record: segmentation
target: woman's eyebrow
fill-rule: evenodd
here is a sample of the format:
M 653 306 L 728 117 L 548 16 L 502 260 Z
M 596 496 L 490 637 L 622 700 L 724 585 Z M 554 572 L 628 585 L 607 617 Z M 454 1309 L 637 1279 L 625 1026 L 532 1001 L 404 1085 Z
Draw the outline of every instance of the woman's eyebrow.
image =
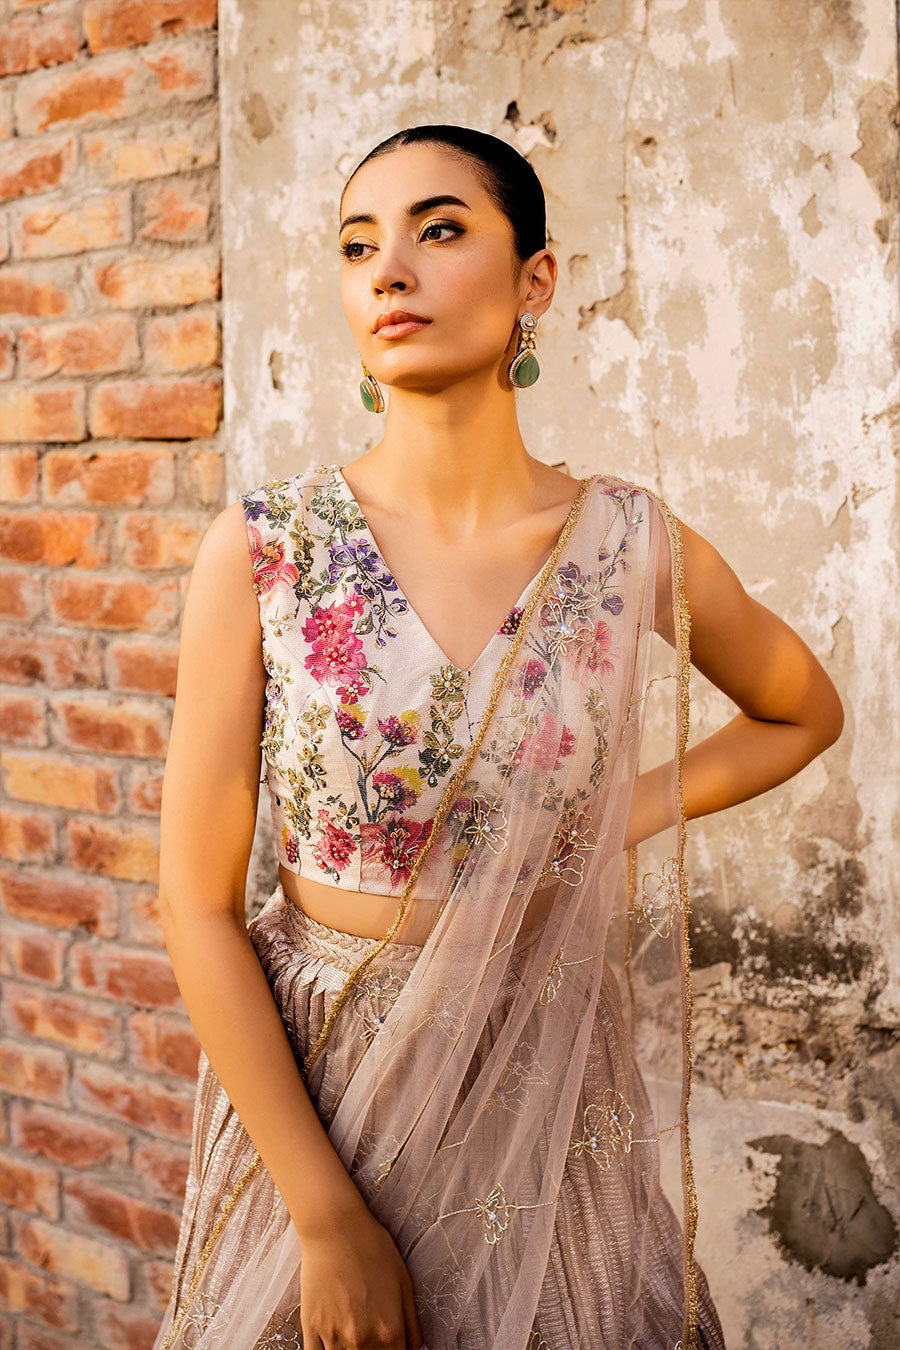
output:
M 448 194 L 441 194 L 411 202 L 406 209 L 407 215 L 412 218 L 431 210 L 440 205 L 455 205 L 471 210 L 468 204 L 458 197 Z M 367 212 L 348 216 L 340 223 L 339 232 L 343 231 L 348 225 L 360 223 L 375 224 L 375 217 Z

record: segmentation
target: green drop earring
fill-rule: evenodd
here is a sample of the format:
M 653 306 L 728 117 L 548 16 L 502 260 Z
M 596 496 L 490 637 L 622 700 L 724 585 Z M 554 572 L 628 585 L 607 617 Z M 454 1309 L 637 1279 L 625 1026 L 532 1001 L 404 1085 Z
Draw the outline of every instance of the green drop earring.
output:
M 514 387 L 523 388 L 533 385 L 540 376 L 540 366 L 534 351 L 535 342 L 536 318 L 532 313 L 526 312 L 519 318 L 519 337 L 517 350 L 508 367 L 508 376 Z
M 367 411 L 374 413 L 384 412 L 385 402 L 382 390 L 376 379 L 367 369 L 365 362 L 361 360 L 364 377 L 359 385 L 362 402 Z

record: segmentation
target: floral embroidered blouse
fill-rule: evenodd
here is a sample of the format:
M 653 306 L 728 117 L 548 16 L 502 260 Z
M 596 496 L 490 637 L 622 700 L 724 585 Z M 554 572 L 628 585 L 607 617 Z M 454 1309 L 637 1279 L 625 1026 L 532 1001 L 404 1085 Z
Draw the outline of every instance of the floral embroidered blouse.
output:
M 241 495 L 262 628 L 262 655 L 267 675 L 262 751 L 278 860 L 286 869 L 338 887 L 383 895 L 401 894 L 450 778 L 476 733 L 496 672 L 543 565 L 531 580 L 472 666 L 464 671 L 448 660 L 402 593 L 379 553 L 363 512 L 338 465 L 332 463 L 269 482 Z M 590 511 L 592 492 L 623 497 L 633 486 L 598 474 L 589 487 L 582 513 Z M 565 557 L 557 562 L 557 572 L 566 575 Z

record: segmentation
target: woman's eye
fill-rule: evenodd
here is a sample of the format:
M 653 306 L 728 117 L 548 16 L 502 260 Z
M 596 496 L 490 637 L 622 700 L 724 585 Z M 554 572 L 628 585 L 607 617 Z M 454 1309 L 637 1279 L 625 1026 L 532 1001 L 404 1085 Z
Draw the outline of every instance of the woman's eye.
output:
M 361 255 L 350 251 L 350 250 L 367 247 L 359 241 L 351 241 L 345 244 L 341 244 L 339 251 L 342 256 L 352 260 L 358 259 Z
M 431 230 L 450 230 L 457 234 L 462 234 L 461 228 L 455 225 L 445 222 L 434 222 L 425 227 L 423 234 L 423 239 Z

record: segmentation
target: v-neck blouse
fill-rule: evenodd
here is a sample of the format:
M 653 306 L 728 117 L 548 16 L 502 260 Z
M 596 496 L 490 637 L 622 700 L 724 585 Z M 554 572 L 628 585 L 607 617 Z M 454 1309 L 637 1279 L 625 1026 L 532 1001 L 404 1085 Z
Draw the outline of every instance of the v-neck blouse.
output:
M 267 674 L 262 748 L 277 859 L 286 869 L 336 887 L 382 895 L 401 894 L 449 781 L 474 738 L 503 655 L 515 633 L 525 604 L 547 563 L 532 578 L 472 666 L 464 672 L 448 660 L 408 602 L 381 557 L 360 506 L 336 464 L 323 464 L 291 477 L 274 480 L 241 495 L 262 629 L 262 656 Z M 611 491 L 632 486 L 608 478 L 590 484 L 581 514 L 587 509 L 592 489 Z

